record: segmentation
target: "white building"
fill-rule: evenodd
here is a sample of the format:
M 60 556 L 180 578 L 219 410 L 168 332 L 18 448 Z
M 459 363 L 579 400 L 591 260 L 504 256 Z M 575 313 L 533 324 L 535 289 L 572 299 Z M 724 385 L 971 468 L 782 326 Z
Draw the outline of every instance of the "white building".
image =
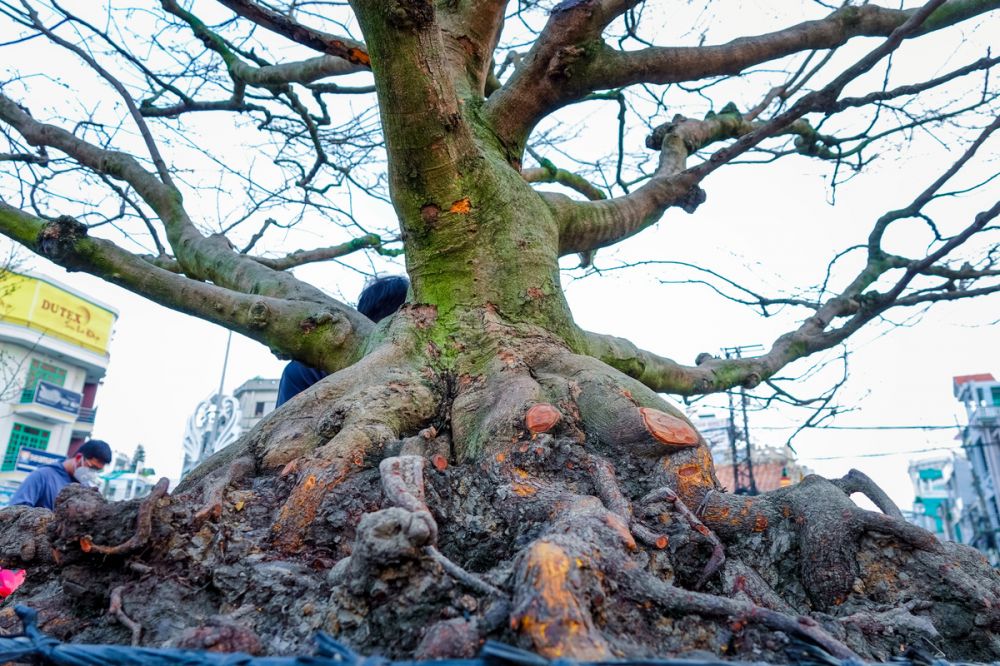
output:
M 149 494 L 158 480 L 154 470 L 126 471 L 118 470 L 106 475 L 101 475 L 100 493 L 109 501 L 123 501 L 143 497 Z
M 962 433 L 962 444 L 971 467 L 972 485 L 976 501 L 968 510 L 968 523 L 974 532 L 970 544 L 994 558 L 997 556 L 1000 533 L 1000 442 L 1000 383 L 989 372 L 953 377 L 953 394 L 965 407 L 968 423 Z
M 33 449 L 64 456 L 74 452 L 92 431 L 96 413 L 95 400 L 98 386 L 109 363 L 108 347 L 118 311 L 52 279 L 6 272 L 0 275 L 0 443 L 5 443 L 0 472 L 0 504 L 4 503 L 28 472 L 18 469 L 18 457 L 22 449 Z
M 268 414 L 275 409 L 278 392 L 279 379 L 271 379 L 259 377 L 255 377 L 246 381 L 234 391 L 234 397 L 239 401 L 241 416 L 239 423 L 242 432 L 249 431 Z
M 908 517 L 910 521 L 933 533 L 940 540 L 970 544 L 974 535 L 971 519 L 977 502 L 973 487 L 970 464 L 964 456 L 957 452 L 928 459 L 911 461 L 908 470 L 914 490 L 915 497 L 912 514 Z
M 702 410 L 693 414 L 689 414 L 692 423 L 708 443 L 713 457 L 716 462 L 724 458 L 731 460 L 731 449 L 729 435 L 729 421 L 728 412 L 721 407 L 716 410 Z
M 237 440 L 241 432 L 239 424 L 241 418 L 239 402 L 232 396 L 213 393 L 198 404 L 186 424 L 183 445 L 184 454 L 181 478 L 185 476 L 203 460 L 233 443 Z

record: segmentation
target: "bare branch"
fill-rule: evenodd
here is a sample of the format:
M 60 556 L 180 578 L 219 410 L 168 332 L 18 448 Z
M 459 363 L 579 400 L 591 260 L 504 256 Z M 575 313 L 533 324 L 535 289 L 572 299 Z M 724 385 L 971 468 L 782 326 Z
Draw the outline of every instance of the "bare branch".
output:
M 56 35 L 41 22 L 36 12 L 26 0 L 22 0 L 34 26 L 51 41 L 74 53 L 83 60 L 114 88 L 121 98 L 137 126 L 156 169 L 160 179 L 167 186 L 173 186 L 169 172 L 149 129 L 134 100 L 122 83 L 103 67 L 88 53 L 76 45 L 69 42 Z
M 383 242 L 377 235 L 368 235 L 335 246 L 305 250 L 299 250 L 280 258 L 253 257 L 257 262 L 276 270 L 285 270 L 309 263 L 325 261 L 343 257 L 357 251 L 369 248 L 379 248 Z
M 322 291 L 299 281 L 290 274 L 272 270 L 253 260 L 235 252 L 223 236 L 204 237 L 198 232 L 183 206 L 180 194 L 172 185 L 164 184 L 140 165 L 134 157 L 122 152 L 105 150 L 92 145 L 55 126 L 38 122 L 4 95 L 0 94 L 0 119 L 10 124 L 32 145 L 55 148 L 71 156 L 82 165 L 99 173 L 128 182 L 157 215 L 166 228 L 168 240 L 186 274 L 195 279 L 202 279 L 250 293 L 306 299 L 322 303 L 330 299 Z
M 339 37 L 305 26 L 288 16 L 264 7 L 251 0 L 217 0 L 222 4 L 240 16 L 264 28 L 281 35 L 293 41 L 331 56 L 339 57 L 354 65 L 370 68 L 370 60 L 365 46 L 361 43 L 351 39 Z
M 612 49 L 602 42 L 594 45 L 594 25 L 607 17 L 596 11 L 585 21 L 567 11 L 554 14 L 526 61 L 511 80 L 487 101 L 487 112 L 509 150 L 519 150 L 533 127 L 547 114 L 596 90 L 621 88 L 639 83 L 667 84 L 741 73 L 750 67 L 801 52 L 835 48 L 856 37 L 888 36 L 924 10 L 894 10 L 872 5 L 842 7 L 823 19 L 805 22 L 776 32 L 738 39 L 723 45 L 691 47 L 658 47 L 626 52 Z M 921 29 L 908 31 L 907 37 L 916 37 L 999 8 L 1000 0 L 953 0 L 916 25 Z M 581 12 L 592 11 L 588 3 L 575 3 Z
M 329 297 L 320 302 L 297 301 L 243 293 L 188 278 L 158 267 L 106 240 L 88 237 L 83 226 L 71 218 L 59 218 L 54 222 L 46 222 L 0 201 L 0 232 L 42 256 L 68 269 L 87 272 L 175 310 L 213 322 L 257 340 L 280 353 L 332 372 L 358 359 L 372 324 L 365 316 Z

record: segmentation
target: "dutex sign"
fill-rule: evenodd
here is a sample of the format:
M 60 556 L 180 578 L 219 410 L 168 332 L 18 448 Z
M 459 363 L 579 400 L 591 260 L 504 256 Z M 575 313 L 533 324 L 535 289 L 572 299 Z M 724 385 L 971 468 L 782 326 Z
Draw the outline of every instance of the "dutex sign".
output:
M 112 329 L 116 316 L 114 312 L 39 278 L 10 273 L 0 276 L 0 320 L 38 330 L 101 354 L 106 354 Z

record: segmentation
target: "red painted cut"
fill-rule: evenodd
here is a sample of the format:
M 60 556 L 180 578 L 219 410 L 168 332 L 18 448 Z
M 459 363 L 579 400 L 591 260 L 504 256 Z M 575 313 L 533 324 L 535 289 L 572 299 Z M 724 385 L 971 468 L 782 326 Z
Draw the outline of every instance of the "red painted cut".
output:
M 658 441 L 669 445 L 689 447 L 698 445 L 698 436 L 695 430 L 687 423 L 679 418 L 655 409 L 643 407 L 639 409 L 647 429 Z
M 525 422 L 527 429 L 533 433 L 543 433 L 548 431 L 560 421 L 562 415 L 557 408 L 550 404 L 546 403 L 537 403 L 528 410 L 525 417 Z

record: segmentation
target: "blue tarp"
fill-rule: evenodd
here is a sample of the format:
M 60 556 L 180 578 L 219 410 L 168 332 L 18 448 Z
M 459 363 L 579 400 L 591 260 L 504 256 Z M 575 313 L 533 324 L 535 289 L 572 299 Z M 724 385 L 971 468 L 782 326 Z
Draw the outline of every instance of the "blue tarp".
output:
M 219 653 L 180 649 L 131 647 L 120 645 L 67 644 L 45 635 L 37 627 L 37 613 L 27 606 L 16 606 L 15 610 L 24 625 L 24 635 L 0 637 L 0 663 L 13 662 L 50 664 L 60 666 L 768 666 L 763 662 L 740 662 L 717 660 L 661 659 L 641 659 L 600 662 L 576 662 L 568 659 L 548 660 L 533 653 L 496 642 L 486 642 L 478 658 L 428 661 L 394 661 L 380 657 L 368 657 L 359 655 L 325 634 L 318 633 L 316 653 L 310 656 L 278 657 L 256 657 L 242 653 Z M 793 663 L 803 666 L 865 666 L 864 662 L 836 659 L 814 645 L 794 642 L 788 653 Z M 944 661 L 921 658 L 913 661 L 902 658 L 892 661 L 893 666 L 955 666 Z M 989 666 L 1000 666 L 1000 662 L 994 662 Z

